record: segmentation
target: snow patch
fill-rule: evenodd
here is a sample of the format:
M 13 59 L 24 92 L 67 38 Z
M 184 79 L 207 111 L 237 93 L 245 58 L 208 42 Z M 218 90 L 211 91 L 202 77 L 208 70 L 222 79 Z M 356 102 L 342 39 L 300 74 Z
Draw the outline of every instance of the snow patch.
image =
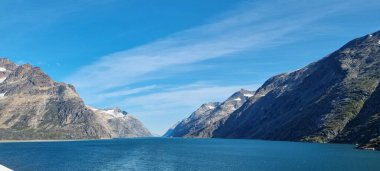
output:
M 5 77 L 1 78 L 0 79 L 0 83 L 5 82 L 3 81 L 7 78 Z
M 241 101 L 241 98 L 237 98 L 235 99 L 233 100 L 235 101 Z
M 8 70 L 7 69 L 3 67 L 0 67 L 0 72 L 4 72 Z
M 379 39 L 378 44 L 380 44 L 380 40 Z
M 372 37 L 374 35 L 370 34 L 369 37 Z
M 123 113 L 115 111 L 116 110 L 111 109 L 107 110 L 103 110 L 99 109 L 86 105 L 88 108 L 95 112 L 95 111 L 99 111 L 110 116 L 115 117 L 122 117 L 127 116 L 123 114 Z
M 0 99 L 2 99 L 6 98 L 5 93 L 0 93 Z
M 208 105 L 207 108 L 210 109 L 215 109 L 215 106 Z
M 104 113 L 108 114 L 115 117 L 124 117 L 125 115 L 124 114 L 120 112 L 116 112 L 115 110 L 111 109 L 109 110 L 104 111 Z
M 246 97 L 252 97 L 254 95 L 252 94 L 242 94 Z

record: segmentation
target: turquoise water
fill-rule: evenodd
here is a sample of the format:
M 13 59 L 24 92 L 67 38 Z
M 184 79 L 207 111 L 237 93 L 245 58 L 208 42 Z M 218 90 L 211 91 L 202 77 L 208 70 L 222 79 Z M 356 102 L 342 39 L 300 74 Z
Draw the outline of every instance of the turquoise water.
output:
M 219 171 L 230 170 L 262 170 L 267 171 L 281 170 L 285 171 L 304 170 L 335 170 L 333 171 L 367 170 L 380 171 L 380 152 L 372 151 L 355 150 L 352 145 L 324 144 L 320 144 L 247 140 L 215 139 L 185 139 L 153 138 L 146 138 L 142 139 L 123 139 L 69 142 L 40 142 L 18 143 L 0 143 L 0 163 L 17 171 L 28 170 L 156 170 L 215 170 Z

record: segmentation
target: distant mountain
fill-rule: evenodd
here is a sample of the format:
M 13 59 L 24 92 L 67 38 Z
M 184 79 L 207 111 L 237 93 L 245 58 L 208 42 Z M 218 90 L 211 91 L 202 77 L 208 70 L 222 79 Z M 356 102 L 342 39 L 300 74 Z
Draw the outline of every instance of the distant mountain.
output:
M 107 123 L 98 118 L 104 118 L 101 112 L 95 112 L 87 107 L 77 93 L 74 87 L 68 84 L 55 82 L 39 68 L 27 64 L 19 66 L 4 58 L 0 58 L 0 139 L 7 140 L 47 139 L 93 139 L 104 138 L 123 137 L 128 134 L 124 133 L 119 135 L 109 128 L 114 128 L 113 122 Z M 131 120 L 136 121 L 129 118 L 125 122 Z
M 90 109 L 95 113 L 98 120 L 103 125 L 111 132 L 111 136 L 115 138 L 137 137 L 143 137 L 152 136 L 152 135 L 147 128 L 145 128 L 143 124 L 137 119 L 132 115 L 126 112 L 119 109 L 120 108 L 115 108 L 103 110 L 94 108 L 89 106 L 86 106 Z
M 172 126 L 172 127 L 168 129 L 166 133 L 163 135 L 161 136 L 164 137 L 172 137 L 173 132 L 174 130 L 180 122 L 177 122 L 177 123 Z
M 234 94 L 222 103 L 216 102 L 208 103 L 204 104 L 194 112 L 186 119 L 178 123 L 166 132 L 164 136 L 169 137 L 213 137 L 213 132 L 218 126 L 219 121 L 227 119 L 231 113 L 237 109 L 246 101 L 251 97 L 252 97 L 254 92 L 242 89 Z
M 351 41 L 335 52 L 320 60 L 292 73 L 281 74 L 271 78 L 267 81 L 256 92 L 241 108 L 236 111 L 214 131 L 213 137 L 234 138 L 249 138 L 275 140 L 308 141 L 317 142 L 366 143 L 371 140 L 375 141 L 380 134 L 379 110 L 380 54 L 380 31 Z

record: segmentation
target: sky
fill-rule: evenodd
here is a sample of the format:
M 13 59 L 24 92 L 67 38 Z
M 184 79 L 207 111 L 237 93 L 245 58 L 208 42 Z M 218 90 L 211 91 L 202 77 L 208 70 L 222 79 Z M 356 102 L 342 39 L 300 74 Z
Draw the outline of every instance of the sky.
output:
M 30 63 L 40 67 L 56 81 L 69 83 L 74 85 L 86 104 L 100 108 L 118 107 L 138 117 L 148 129 L 155 134 L 162 134 L 175 123 L 187 117 L 202 104 L 208 102 L 223 101 L 229 96 L 240 89 L 256 90 L 270 77 L 281 73 L 294 71 L 331 53 L 350 40 L 380 30 L 380 0 L 325 0 L 315 1 L 297 0 L 184 0 L 180 1 L 160 0 L 68 0 L 62 1 L 40 0 L 0 0 L 0 56 L 9 58 L 18 64 Z

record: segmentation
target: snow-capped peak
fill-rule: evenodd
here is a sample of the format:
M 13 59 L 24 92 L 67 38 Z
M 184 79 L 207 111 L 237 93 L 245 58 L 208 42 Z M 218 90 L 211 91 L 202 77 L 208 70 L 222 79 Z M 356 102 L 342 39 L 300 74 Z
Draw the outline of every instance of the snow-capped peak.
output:
M 254 95 L 252 94 L 242 94 L 246 97 L 252 97 Z
M 110 110 L 105 110 L 104 112 L 112 116 L 117 117 L 122 117 L 126 116 L 126 113 L 119 110 L 113 109 L 108 109 Z
M 123 111 L 118 108 L 107 109 L 103 110 L 92 107 L 87 105 L 87 107 L 95 112 L 99 112 L 99 111 L 110 116 L 115 117 L 123 117 L 127 116 L 128 113 Z

